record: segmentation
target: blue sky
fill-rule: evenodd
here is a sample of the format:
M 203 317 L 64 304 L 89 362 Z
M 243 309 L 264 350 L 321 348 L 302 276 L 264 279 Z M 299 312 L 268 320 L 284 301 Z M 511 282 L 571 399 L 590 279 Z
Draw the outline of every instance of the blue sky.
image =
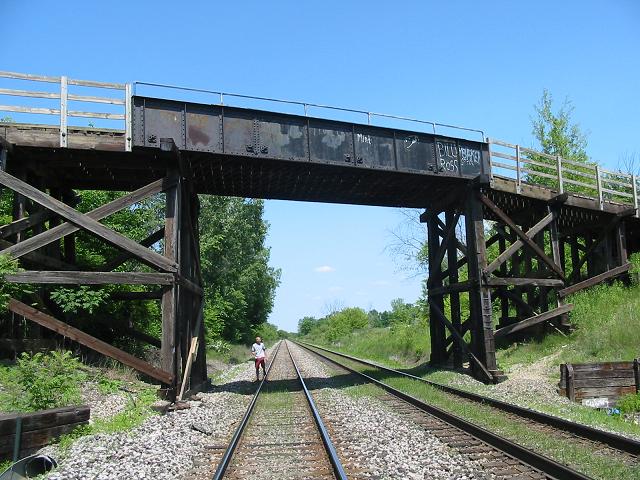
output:
M 110 2 L 1 0 L 0 11 L 3 41 L 0 45 L 0 69 L 117 82 L 141 80 L 308 101 L 410 116 L 483 129 L 491 137 L 532 146 L 530 114 L 545 87 L 560 101 L 568 95 L 575 105 L 574 119 L 589 133 L 588 154 L 608 167 L 616 168 L 621 156 L 640 152 L 640 3 L 634 0 L 592 1 L 415 1 L 411 2 L 341 1 L 304 2 L 294 1 Z M 302 315 L 321 315 L 327 305 L 336 303 L 383 309 L 397 296 L 413 302 L 420 293 L 419 278 L 407 279 L 385 248 L 392 240 L 390 233 L 403 219 L 394 209 L 269 201 L 266 206 L 266 216 L 271 225 L 272 263 L 284 271 L 271 322 L 292 331 Z

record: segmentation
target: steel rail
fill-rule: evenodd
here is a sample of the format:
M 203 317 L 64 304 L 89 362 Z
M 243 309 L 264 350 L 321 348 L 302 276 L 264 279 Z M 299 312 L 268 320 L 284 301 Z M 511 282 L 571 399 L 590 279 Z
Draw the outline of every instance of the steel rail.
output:
M 538 453 L 491 432 L 477 425 L 416 398 L 357 370 L 341 363 L 330 357 L 316 351 L 302 343 L 294 342 L 314 354 L 376 385 L 392 395 L 441 420 L 469 434 L 499 450 L 507 455 L 520 461 L 541 472 L 548 478 L 554 480 L 589 480 L 589 477 Z
M 347 476 L 343 468 L 336 450 L 331 440 L 327 430 L 321 418 L 311 394 L 308 389 L 289 348 L 286 340 L 284 340 L 288 352 L 299 380 L 301 384 L 306 398 L 319 431 L 321 437 L 330 461 L 333 467 L 335 478 L 341 480 L 347 480 Z
M 224 454 L 219 463 L 213 478 L 214 480 L 218 480 L 222 479 L 230 463 L 232 457 L 238 445 L 247 424 L 253 412 L 258 397 L 275 361 L 280 349 L 282 342 L 280 342 L 268 366 L 266 373 L 255 392 L 242 420 L 235 431 L 233 436 Z
M 386 372 L 406 377 L 419 381 L 450 394 L 455 395 L 479 403 L 485 404 L 500 410 L 547 425 L 583 438 L 605 444 L 615 449 L 635 455 L 640 455 L 640 442 L 623 436 L 571 421 L 506 402 L 438 383 L 404 372 L 387 367 L 339 352 L 315 345 L 301 342 L 312 347 Z

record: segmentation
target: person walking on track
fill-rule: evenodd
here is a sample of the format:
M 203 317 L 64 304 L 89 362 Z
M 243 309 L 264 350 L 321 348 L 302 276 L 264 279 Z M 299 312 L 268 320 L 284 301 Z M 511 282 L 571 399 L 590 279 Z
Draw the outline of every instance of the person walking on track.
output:
M 266 347 L 262 341 L 261 337 L 256 337 L 255 342 L 252 346 L 251 349 L 255 359 L 256 381 L 259 381 L 259 374 L 260 366 L 262 366 L 263 376 L 263 380 L 266 376 Z

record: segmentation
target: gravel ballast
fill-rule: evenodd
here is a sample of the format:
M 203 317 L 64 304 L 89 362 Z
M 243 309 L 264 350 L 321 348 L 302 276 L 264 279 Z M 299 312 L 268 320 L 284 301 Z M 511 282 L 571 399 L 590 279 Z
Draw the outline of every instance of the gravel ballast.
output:
M 215 388 L 212 392 L 198 394 L 198 401 L 189 401 L 189 408 L 147 418 L 141 425 L 129 431 L 110 434 L 91 435 L 77 439 L 67 452 L 60 452 L 57 446 L 46 447 L 42 452 L 54 456 L 60 467 L 46 477 L 52 480 L 98 480 L 132 478 L 139 479 L 174 479 L 183 477 L 191 470 L 198 459 L 206 456 L 207 447 L 227 443 L 238 421 L 242 418 L 251 396 L 246 394 L 248 385 L 255 375 L 252 363 L 246 363 L 232 368 L 224 377 L 225 386 Z M 100 410 L 99 415 L 105 414 Z
M 332 437 L 345 468 L 358 470 L 360 477 L 395 479 L 466 479 L 487 478 L 479 464 L 462 456 L 450 448 L 429 432 L 401 414 L 394 412 L 376 398 L 369 396 L 360 397 L 349 395 L 339 388 L 314 388 L 313 395 L 319 409 L 332 431 Z M 305 378 L 322 379 L 329 379 L 335 373 L 313 356 L 298 346 L 288 343 L 298 366 Z

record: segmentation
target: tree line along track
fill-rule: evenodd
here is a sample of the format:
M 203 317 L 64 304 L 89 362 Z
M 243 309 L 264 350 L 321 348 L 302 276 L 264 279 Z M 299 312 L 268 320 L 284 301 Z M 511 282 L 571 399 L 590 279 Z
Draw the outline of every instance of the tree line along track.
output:
M 271 478 L 292 479 L 303 478 L 343 480 L 347 478 L 325 426 L 285 341 L 278 343 L 278 346 L 269 364 L 266 377 L 260 382 L 243 418 L 218 464 L 214 479 L 264 478 L 266 474 Z
M 397 389 L 315 350 L 303 344 L 295 343 L 323 360 L 364 380 L 381 388 L 391 396 L 380 398 L 395 411 L 409 415 L 417 422 L 447 444 L 472 458 L 483 459 L 488 470 L 495 478 L 537 478 L 560 479 L 585 479 L 589 477 L 549 458 L 533 451 L 439 408 L 428 404 Z
M 599 448 L 609 448 L 628 455 L 631 460 L 637 459 L 640 454 L 640 441 L 567 420 L 513 404 L 431 381 L 423 378 L 339 352 L 315 345 L 302 343 L 306 348 L 311 347 L 346 359 L 390 374 L 415 380 L 454 396 L 473 402 L 485 405 L 506 413 L 510 418 L 532 422 L 548 427 L 549 431 L 562 432 L 567 436 L 584 440 L 592 443 Z

